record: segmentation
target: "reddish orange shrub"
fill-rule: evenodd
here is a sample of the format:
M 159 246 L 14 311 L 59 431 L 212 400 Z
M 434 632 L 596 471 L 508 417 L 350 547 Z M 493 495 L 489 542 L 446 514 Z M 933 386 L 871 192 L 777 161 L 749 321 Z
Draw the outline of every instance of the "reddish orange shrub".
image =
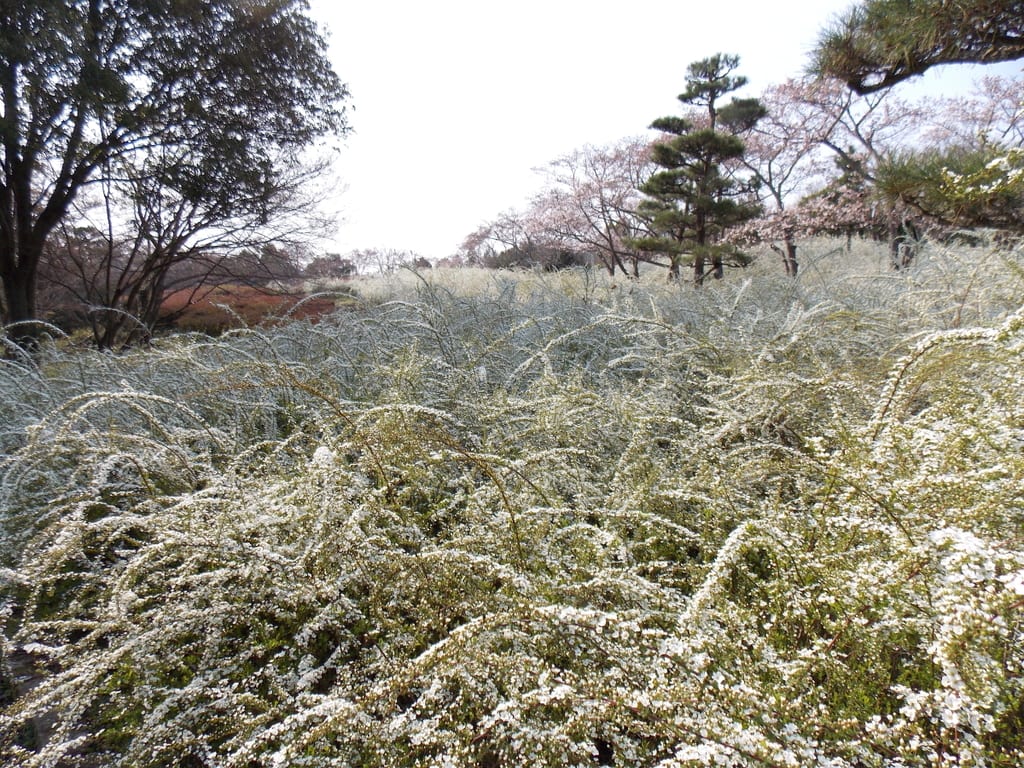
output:
M 306 318 L 316 319 L 337 309 L 335 303 L 330 297 L 317 297 L 303 301 L 307 295 L 300 292 L 273 292 L 246 285 L 224 285 L 207 289 L 194 296 L 192 290 L 181 290 L 170 295 L 163 301 L 161 317 L 168 318 L 172 326 L 180 330 L 221 333 L 229 329 L 276 322 L 283 319 Z

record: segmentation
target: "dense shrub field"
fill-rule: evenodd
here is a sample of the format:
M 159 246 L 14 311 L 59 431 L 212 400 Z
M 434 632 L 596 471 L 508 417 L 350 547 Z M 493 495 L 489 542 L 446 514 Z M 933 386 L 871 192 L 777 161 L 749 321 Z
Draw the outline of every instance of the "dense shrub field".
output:
M 888 272 L 882 251 L 821 241 L 803 247 L 803 275 L 792 281 L 755 266 L 699 291 L 661 283 L 657 275 L 615 286 L 590 271 L 547 275 L 446 271 L 352 284 L 361 300 L 322 320 L 229 332 L 217 338 L 180 335 L 120 356 L 73 349 L 59 341 L 0 363 L 0 515 L 5 633 L 0 758 L 6 766 L 734 766 L 1022 766 L 1024 750 L 1024 251 L 932 247 L 905 273 Z

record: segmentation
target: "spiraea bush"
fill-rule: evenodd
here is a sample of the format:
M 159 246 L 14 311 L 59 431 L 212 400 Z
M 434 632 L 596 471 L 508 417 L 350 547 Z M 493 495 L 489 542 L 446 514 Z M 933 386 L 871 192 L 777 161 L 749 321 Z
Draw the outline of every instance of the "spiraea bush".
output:
M 614 286 L 587 272 L 568 275 L 438 273 L 356 286 L 365 299 L 320 322 L 159 340 L 152 349 L 115 356 L 50 346 L 0 366 L 5 640 L 0 755 L 9 766 L 830 766 L 1024 766 L 1024 273 L 1021 252 L 930 249 L 909 272 L 887 273 L 881 251 L 808 246 L 801 279 L 785 281 L 754 268 L 703 290 L 646 282 Z

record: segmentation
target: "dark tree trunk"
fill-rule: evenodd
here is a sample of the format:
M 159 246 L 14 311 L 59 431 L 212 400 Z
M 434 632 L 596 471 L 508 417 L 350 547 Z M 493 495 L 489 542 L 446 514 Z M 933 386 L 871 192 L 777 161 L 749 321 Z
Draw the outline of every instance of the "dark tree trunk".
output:
M 892 268 L 897 271 L 909 268 L 912 264 L 917 252 L 919 235 L 918 230 L 910 220 L 890 220 L 890 260 Z
M 614 250 L 611 251 L 612 265 L 609 272 L 613 279 L 615 275 L 615 269 L 618 268 L 626 278 L 630 277 L 628 271 L 619 254 Z
M 722 258 L 720 255 L 716 254 L 713 258 L 712 275 L 714 279 L 719 280 L 724 278 L 724 266 Z
M 16 343 L 32 343 L 39 338 L 40 328 L 34 321 L 38 319 L 36 315 L 36 282 L 38 255 L 33 256 L 31 251 L 18 262 L 14 268 L 7 270 L 2 274 L 4 300 L 3 305 L 4 310 L 3 325 L 15 327 L 8 334 Z
M 707 225 L 707 214 L 703 209 L 697 209 L 695 218 L 694 247 L 695 252 L 694 267 L 694 283 L 696 287 L 701 287 L 706 276 L 705 271 L 706 259 L 705 246 L 708 240 Z M 701 194 L 706 194 L 703 184 L 699 184 L 698 189 Z M 704 175 L 706 179 L 708 171 L 708 162 L 704 163 Z M 713 272 L 717 266 L 713 261 Z
M 795 242 L 791 239 L 787 239 L 786 244 L 786 254 L 785 258 L 786 274 L 792 277 L 796 277 L 798 273 L 797 246 Z
M 899 270 L 899 233 L 897 221 L 894 216 L 890 215 L 888 222 L 888 240 L 890 256 L 890 264 L 894 270 Z
M 699 250 L 695 256 L 693 265 L 694 285 L 697 287 L 701 287 L 705 276 L 704 272 L 705 264 L 705 258 L 703 253 Z
M 784 243 L 785 250 L 774 243 L 770 244 L 771 249 L 780 255 L 783 261 L 784 270 L 786 275 L 790 277 L 796 277 L 798 272 L 798 264 L 796 256 L 797 250 L 797 245 L 791 238 L 787 238 Z
M 680 262 L 677 254 L 672 254 L 670 257 L 670 261 L 667 280 L 670 282 L 678 281 L 681 277 Z
M 34 310 L 33 293 L 30 282 L 25 279 L 25 275 L 16 272 L 5 276 L 3 280 L 4 294 L 4 325 L 11 325 L 34 319 Z

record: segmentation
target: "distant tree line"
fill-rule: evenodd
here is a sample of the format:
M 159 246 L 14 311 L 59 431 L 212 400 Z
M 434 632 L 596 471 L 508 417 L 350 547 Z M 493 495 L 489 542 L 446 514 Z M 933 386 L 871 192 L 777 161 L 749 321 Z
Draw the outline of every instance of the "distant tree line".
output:
M 46 321 L 89 327 L 98 346 L 111 347 L 145 340 L 160 322 L 162 301 L 171 293 L 234 281 L 263 286 L 298 277 L 343 278 L 359 271 L 386 274 L 404 265 L 427 269 L 431 263 L 413 252 L 374 248 L 310 259 L 302 244 L 329 225 L 317 212 L 310 185 L 330 168 L 311 148 L 349 131 L 345 104 L 350 94 L 326 60 L 326 44 L 302 0 L 278 0 L 256 4 L 217 0 L 170 4 L 153 0 L 41 0 L 6 5 L 0 13 L 0 313 L 8 345 L 31 347 Z M 749 262 L 751 244 L 770 246 L 789 275 L 798 274 L 798 238 L 819 234 L 887 240 L 895 270 L 910 266 L 920 237 L 948 237 L 967 227 L 1019 233 L 1024 225 L 1024 80 L 986 76 L 970 96 L 906 101 L 891 86 L 941 64 L 1014 60 L 1024 56 L 1021 2 L 988 0 L 963 3 L 862 0 L 823 31 L 812 57 L 813 74 L 769 87 L 754 99 L 734 94 L 745 84 L 736 56 L 717 54 L 689 65 L 679 114 L 655 119 L 652 138 L 627 138 L 603 147 L 587 146 L 552 161 L 544 170 L 545 185 L 524 210 L 506 211 L 468 235 L 449 263 L 550 269 L 589 264 L 635 280 L 646 263 L 678 280 L 687 268 L 696 286 Z
M 147 340 L 156 328 L 172 328 L 189 308 L 224 286 L 239 286 L 258 290 L 269 297 L 279 293 L 294 294 L 307 281 L 343 281 L 360 274 L 387 274 L 404 267 L 431 269 L 431 262 L 417 253 L 392 249 L 358 249 L 345 254 L 329 253 L 312 256 L 302 246 L 287 248 L 272 241 L 228 251 L 198 249 L 160 265 L 153 264 L 129 242 L 112 243 L 102 232 L 91 228 L 62 226 L 50 239 L 40 261 L 37 306 L 40 317 L 66 332 L 88 328 L 96 345 L 107 349 Z M 167 304 L 166 298 L 177 295 L 182 299 Z
M 892 90 L 893 85 L 944 63 L 1004 61 L 1023 57 L 1024 9 L 1019 2 L 907 3 L 867 0 L 848 11 L 823 32 L 813 55 L 813 74 L 768 87 L 758 98 L 722 98 L 744 85 L 737 57 L 720 54 L 691 64 L 681 96 L 682 114 L 653 121 L 656 138 L 630 138 L 602 147 L 587 146 L 554 160 L 543 171 L 546 185 L 525 210 L 504 212 L 466 237 L 458 254 L 463 262 L 494 267 L 522 266 L 552 268 L 577 264 L 601 265 L 609 274 L 638 279 L 640 263 L 660 266 L 673 280 L 689 267 L 695 285 L 723 275 L 724 267 L 748 264 L 747 246 L 762 243 L 778 254 L 786 274 L 798 274 L 798 238 L 817 235 L 873 238 L 888 243 L 893 269 L 910 267 L 922 237 L 962 237 L 964 229 L 987 229 L 1010 233 L 1024 232 L 1024 79 L 992 76 L 982 78 L 971 95 L 908 101 Z

